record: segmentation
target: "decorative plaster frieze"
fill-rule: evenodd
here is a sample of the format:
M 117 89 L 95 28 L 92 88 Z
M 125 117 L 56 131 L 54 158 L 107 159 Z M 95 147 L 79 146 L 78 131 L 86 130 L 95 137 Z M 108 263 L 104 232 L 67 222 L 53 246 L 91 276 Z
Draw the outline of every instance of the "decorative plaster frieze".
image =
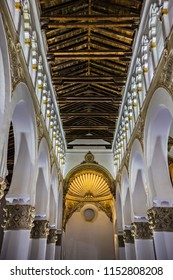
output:
M 125 229 L 123 233 L 124 244 L 125 243 L 134 243 L 134 238 L 131 233 L 131 230 L 129 229 Z
M 60 233 L 58 233 L 57 236 L 56 246 L 61 246 L 62 236 L 62 234 Z
M 31 237 L 32 239 L 47 238 L 49 233 L 49 222 L 46 220 L 34 220 L 34 225 L 31 231 Z
M 124 247 L 125 246 L 124 241 L 123 235 L 118 235 L 118 243 L 119 247 Z
M 152 239 L 152 231 L 149 226 L 148 222 L 134 222 L 132 225 L 131 230 L 132 236 L 136 239 Z
M 30 205 L 23 205 L 17 204 L 15 205 L 6 205 L 4 209 L 5 214 L 4 217 L 4 222 L 2 226 L 4 229 L 5 230 L 31 230 L 32 226 L 33 228 L 33 223 L 35 215 L 35 208 Z
M 57 230 L 55 229 L 50 228 L 49 231 L 48 237 L 47 238 L 47 242 L 48 244 L 55 243 L 56 243 L 58 238 L 57 235 Z
M 161 232 L 159 231 L 166 232 L 173 232 L 173 208 L 171 207 L 154 207 L 150 209 L 149 209 L 147 213 L 148 214 L 150 229 L 154 231 Z

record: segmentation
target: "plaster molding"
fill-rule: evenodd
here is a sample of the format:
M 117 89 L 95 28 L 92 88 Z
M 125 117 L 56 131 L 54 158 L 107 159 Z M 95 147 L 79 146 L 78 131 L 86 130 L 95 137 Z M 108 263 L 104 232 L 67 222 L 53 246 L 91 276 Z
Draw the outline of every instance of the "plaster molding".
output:
M 62 236 L 62 234 L 60 233 L 58 233 L 57 236 L 56 246 L 61 246 Z
M 118 243 L 119 247 L 122 247 L 120 248 L 125 247 L 123 235 L 118 235 Z
M 134 222 L 132 225 L 131 230 L 132 236 L 136 239 L 152 239 L 152 231 L 149 226 L 149 223 L 147 222 Z
M 57 230 L 55 229 L 50 228 L 49 231 L 48 237 L 47 238 L 47 242 L 48 244 L 55 243 L 56 243 L 57 239 L 58 239 L 57 234 Z
M 32 239 L 47 238 L 49 233 L 49 222 L 46 220 L 34 220 L 33 225 L 34 223 L 34 225 L 31 231 L 31 237 Z
M 154 207 L 150 209 L 149 209 L 147 213 L 148 214 L 150 229 L 157 232 L 173 232 L 173 208 L 171 207 Z
M 124 244 L 125 243 L 129 243 L 133 244 L 134 242 L 134 238 L 131 233 L 131 230 L 129 229 L 125 229 L 123 233 Z
M 33 222 L 35 215 L 35 208 L 30 205 L 23 205 L 18 204 L 14 205 L 6 205 L 4 209 L 5 214 L 4 217 L 4 222 L 2 226 L 6 232 L 7 229 L 8 230 L 31 230 L 31 229 L 33 226 Z

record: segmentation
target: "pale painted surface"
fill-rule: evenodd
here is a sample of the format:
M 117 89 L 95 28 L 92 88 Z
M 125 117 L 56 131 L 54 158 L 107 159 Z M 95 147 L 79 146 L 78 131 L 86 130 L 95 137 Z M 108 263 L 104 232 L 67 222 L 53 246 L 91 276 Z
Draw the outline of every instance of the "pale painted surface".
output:
M 132 243 L 125 243 L 125 254 L 126 260 L 135 260 L 136 258 L 135 249 L 135 245 Z
M 139 260 L 154 260 L 155 258 L 154 248 L 153 241 L 152 239 L 147 239 L 145 240 L 141 239 L 137 239 L 136 241 L 135 239 L 135 243 L 136 259 Z
M 66 163 L 64 173 L 64 178 L 70 170 L 84 161 L 84 158 L 86 154 L 90 151 L 91 151 L 95 158 L 96 163 L 97 162 L 109 171 L 114 178 L 115 176 L 113 160 L 113 155 L 111 152 L 94 150 L 88 149 L 80 151 L 78 150 L 76 150 L 71 152 L 67 152 L 66 155 Z
M 86 222 L 80 212 L 74 213 L 68 222 L 66 227 L 65 238 L 65 259 L 70 260 L 98 260 L 115 259 L 114 240 L 113 232 L 113 228 L 112 224 L 104 212 L 99 211 L 96 219 L 92 222 Z

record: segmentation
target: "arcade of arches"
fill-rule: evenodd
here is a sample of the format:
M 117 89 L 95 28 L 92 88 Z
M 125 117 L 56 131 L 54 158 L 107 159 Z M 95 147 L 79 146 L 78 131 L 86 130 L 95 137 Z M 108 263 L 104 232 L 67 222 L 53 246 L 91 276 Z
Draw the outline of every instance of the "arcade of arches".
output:
M 173 0 L 136 1 L 132 0 L 113 0 L 105 1 L 89 0 L 73 1 L 73 7 L 70 0 L 45 1 L 41 0 L 1 0 L 0 5 L 0 192 L 0 259 L 5 260 L 9 259 L 52 260 L 122 260 L 173 259 Z M 68 69 L 76 71 L 73 77 L 68 74 Z M 63 12 L 55 17 L 56 10 Z M 73 27 L 71 31 L 67 30 L 70 23 Z M 87 74 L 80 72 L 87 67 Z M 79 79 L 76 86 L 74 80 Z M 124 10 L 119 12 L 124 4 Z

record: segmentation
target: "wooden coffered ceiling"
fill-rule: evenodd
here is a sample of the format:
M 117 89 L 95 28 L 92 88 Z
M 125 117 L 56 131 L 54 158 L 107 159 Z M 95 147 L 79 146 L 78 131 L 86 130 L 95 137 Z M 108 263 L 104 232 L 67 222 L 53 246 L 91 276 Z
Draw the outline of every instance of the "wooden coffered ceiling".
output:
M 41 26 L 45 33 L 47 44 L 47 58 L 50 65 L 52 80 L 56 90 L 58 104 L 60 109 L 60 113 L 67 142 L 69 148 L 74 146 L 70 142 L 77 139 L 101 139 L 107 142 L 106 148 L 111 147 L 115 130 L 115 124 L 122 98 L 122 92 L 126 82 L 128 67 L 131 59 L 133 42 L 136 30 L 139 24 L 142 4 L 143 0 L 39 0 L 41 12 Z

